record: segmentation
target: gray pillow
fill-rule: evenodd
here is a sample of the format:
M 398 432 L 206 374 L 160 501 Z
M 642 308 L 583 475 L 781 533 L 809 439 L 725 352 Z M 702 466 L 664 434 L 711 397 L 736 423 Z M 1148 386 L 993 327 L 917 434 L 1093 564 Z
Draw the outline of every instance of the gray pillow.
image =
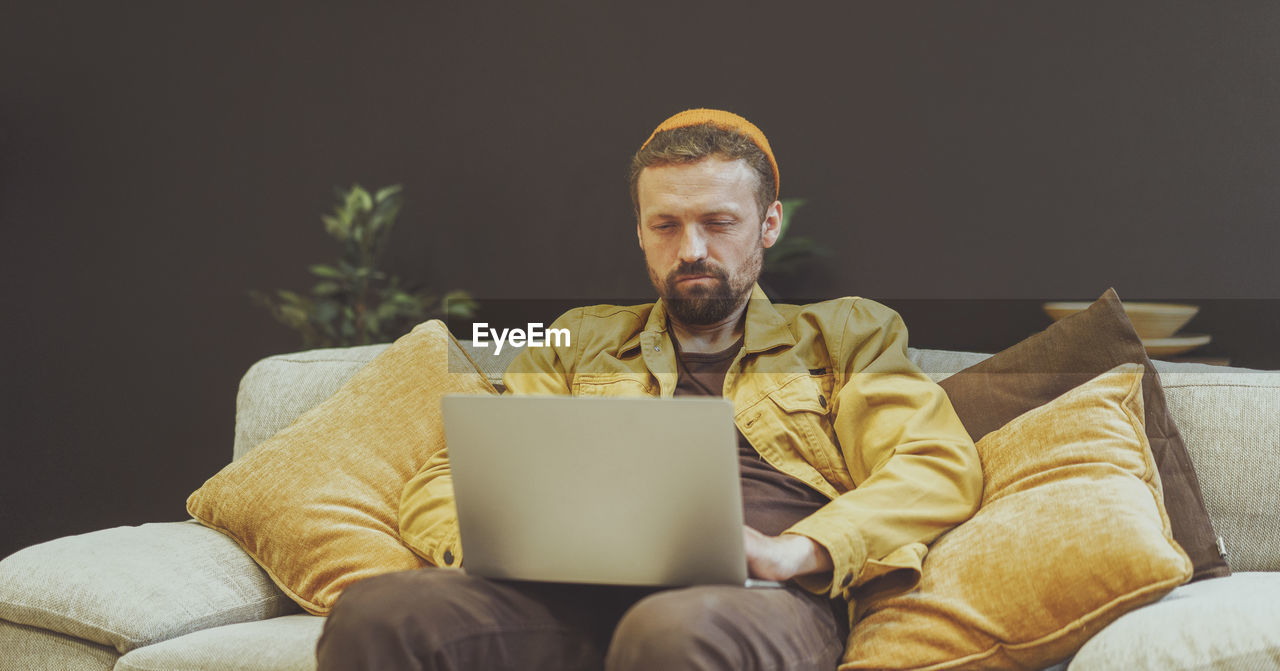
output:
M 119 527 L 58 539 L 23 549 L 0 561 L 0 619 L 80 638 L 126 651 L 206 628 L 273 617 L 298 611 L 298 607 L 277 588 L 262 569 L 231 539 L 192 520 L 185 522 L 154 523 L 133 527 Z

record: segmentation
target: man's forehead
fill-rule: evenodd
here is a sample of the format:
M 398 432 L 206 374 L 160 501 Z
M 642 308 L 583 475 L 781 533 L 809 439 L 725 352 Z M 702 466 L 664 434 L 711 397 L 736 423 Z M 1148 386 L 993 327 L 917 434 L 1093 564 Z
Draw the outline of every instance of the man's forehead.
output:
M 701 174 L 732 178 L 755 175 L 753 171 L 745 159 L 739 158 L 729 158 L 712 155 L 692 161 L 688 161 L 657 163 L 646 167 L 640 173 L 641 180 L 647 175 L 676 173 Z
M 680 198 L 718 193 L 736 198 L 751 195 L 756 186 L 754 173 L 741 158 L 730 161 L 708 157 L 697 162 L 665 164 L 646 167 L 639 176 L 638 191 L 642 199 L 670 197 Z

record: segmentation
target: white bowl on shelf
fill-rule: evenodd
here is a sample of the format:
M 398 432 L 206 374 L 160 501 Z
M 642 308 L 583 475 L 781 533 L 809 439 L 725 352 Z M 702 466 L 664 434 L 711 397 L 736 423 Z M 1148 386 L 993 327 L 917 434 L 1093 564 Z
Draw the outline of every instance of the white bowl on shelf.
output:
M 1149 357 L 1164 357 L 1177 355 L 1208 344 L 1211 340 L 1211 336 L 1204 334 L 1187 334 L 1185 335 L 1163 338 L 1143 338 L 1142 343 Z
M 1138 336 L 1145 341 L 1149 339 L 1165 339 L 1173 337 L 1199 310 L 1199 306 L 1184 304 L 1144 302 L 1122 302 L 1122 305 Z M 1082 311 L 1090 306 L 1091 302 L 1067 301 L 1045 303 L 1042 307 L 1049 316 L 1056 321 L 1075 313 Z M 1206 336 L 1182 336 L 1186 337 L 1208 337 Z

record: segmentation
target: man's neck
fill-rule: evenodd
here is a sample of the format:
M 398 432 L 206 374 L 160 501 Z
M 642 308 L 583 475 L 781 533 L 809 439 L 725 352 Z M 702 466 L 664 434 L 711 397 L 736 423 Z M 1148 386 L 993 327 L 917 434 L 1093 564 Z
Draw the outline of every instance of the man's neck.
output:
M 725 319 L 717 323 L 705 325 L 689 325 L 680 322 L 668 313 L 667 318 L 672 335 L 678 342 L 681 351 L 688 353 L 712 353 L 721 351 L 733 345 L 743 334 L 745 327 L 745 317 L 748 301 L 744 301 L 739 307 Z

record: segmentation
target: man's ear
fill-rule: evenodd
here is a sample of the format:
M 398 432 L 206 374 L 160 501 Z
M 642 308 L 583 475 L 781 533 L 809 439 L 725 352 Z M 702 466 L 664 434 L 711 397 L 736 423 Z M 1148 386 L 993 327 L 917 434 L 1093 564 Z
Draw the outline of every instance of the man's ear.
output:
M 637 214 L 636 232 L 637 242 L 639 246 L 643 250 L 644 248 L 643 241 L 641 233 L 641 227 L 638 216 Z
M 762 223 L 762 248 L 770 248 L 777 240 L 781 232 L 782 212 L 782 206 L 781 202 L 775 200 L 768 208 Z

